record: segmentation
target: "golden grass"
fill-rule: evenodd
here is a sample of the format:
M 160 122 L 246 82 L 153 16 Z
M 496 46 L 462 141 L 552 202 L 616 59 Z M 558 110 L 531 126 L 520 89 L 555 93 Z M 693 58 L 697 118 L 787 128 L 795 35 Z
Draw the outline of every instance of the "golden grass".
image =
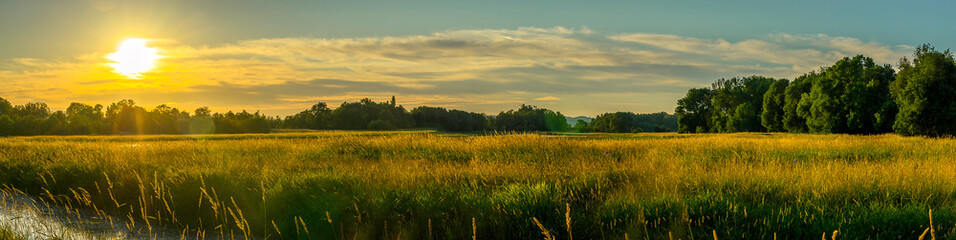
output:
M 485 238 L 580 238 L 640 236 L 647 238 L 685 238 L 705 235 L 753 238 L 810 238 L 838 230 L 842 239 L 877 235 L 883 238 L 918 237 L 928 223 L 930 235 L 937 233 L 952 237 L 956 212 L 956 140 L 879 135 L 867 136 L 783 134 L 572 134 L 570 138 L 521 134 L 499 135 L 445 135 L 428 132 L 329 132 L 234 135 L 180 136 L 29 137 L 0 139 L 0 183 L 77 207 L 95 208 L 124 216 L 127 225 L 191 226 L 190 232 L 240 236 L 319 238 L 379 238 L 386 235 L 410 238 Z M 547 228 L 566 227 L 567 236 L 556 236 Z M 931 208 L 938 209 L 934 226 L 926 212 Z

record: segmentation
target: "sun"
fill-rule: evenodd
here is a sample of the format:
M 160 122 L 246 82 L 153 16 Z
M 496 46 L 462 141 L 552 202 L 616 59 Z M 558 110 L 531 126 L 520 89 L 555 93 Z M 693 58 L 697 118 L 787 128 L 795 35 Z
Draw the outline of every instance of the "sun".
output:
M 157 53 L 159 48 L 149 47 L 146 45 L 150 40 L 138 38 L 130 38 L 122 41 L 119 45 L 117 51 L 105 56 L 114 62 L 107 64 L 112 67 L 116 73 L 121 74 L 130 78 L 141 78 L 142 74 L 155 68 L 155 62 L 162 57 Z

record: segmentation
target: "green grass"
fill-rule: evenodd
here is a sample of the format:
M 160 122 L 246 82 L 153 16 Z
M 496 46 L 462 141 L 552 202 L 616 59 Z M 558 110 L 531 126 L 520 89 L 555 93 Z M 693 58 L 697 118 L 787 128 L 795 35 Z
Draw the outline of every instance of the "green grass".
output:
M 840 239 L 875 238 L 884 239 L 917 238 L 930 226 L 929 209 L 933 210 L 934 235 L 942 239 L 956 238 L 956 140 L 876 136 L 764 134 L 677 135 L 673 134 L 572 134 L 579 137 L 548 137 L 533 135 L 447 135 L 430 132 L 364 132 L 338 131 L 250 135 L 79 137 L 29 137 L 0 139 L 0 182 L 59 204 L 102 210 L 119 217 L 117 223 L 133 220 L 182 228 L 190 232 L 220 233 L 227 236 L 253 235 L 267 238 L 358 239 L 467 239 L 475 235 L 482 239 L 532 239 L 545 237 L 533 217 L 556 239 L 568 239 L 568 216 L 574 239 L 713 238 L 714 232 L 720 239 L 748 238 L 808 239 L 838 231 Z
M 0 240 L 23 240 L 27 239 L 23 236 L 22 236 L 16 232 L 9 226 L 4 225 L 0 224 Z

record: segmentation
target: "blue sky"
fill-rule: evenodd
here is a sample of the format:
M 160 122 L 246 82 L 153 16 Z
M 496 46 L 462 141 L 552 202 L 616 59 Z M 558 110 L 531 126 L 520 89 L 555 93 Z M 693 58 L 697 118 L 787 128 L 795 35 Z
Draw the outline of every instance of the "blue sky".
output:
M 19 104 L 31 101 L 49 102 L 53 108 L 64 107 L 71 101 L 106 103 L 129 97 L 148 107 L 166 102 L 184 108 L 209 106 L 216 110 L 259 109 L 268 114 L 285 115 L 299 111 L 315 101 L 327 101 L 334 105 L 366 96 L 384 100 L 394 93 L 409 106 L 436 105 L 494 114 L 526 102 L 577 115 L 593 115 L 608 111 L 672 112 L 677 99 L 687 88 L 705 86 L 717 78 L 758 74 L 789 79 L 848 55 L 865 54 L 887 65 L 912 52 L 911 47 L 927 42 L 944 49 L 956 46 L 955 3 L 947 1 L 571 1 L 123 1 L 91 0 L 87 1 L 0 1 L 0 79 L 11 84 L 0 88 L 0 96 Z M 206 66 L 194 69 L 168 68 L 151 78 L 132 80 L 89 75 L 120 40 L 129 37 L 156 39 L 168 56 L 168 66 Z M 209 68 L 233 68 L 244 75 L 224 76 Z M 221 100 L 237 90 L 249 94 L 233 101 Z M 57 78 L 53 86 L 42 78 Z M 268 46 L 271 52 L 256 51 Z M 475 91 L 495 87 L 495 91 Z M 268 77 L 271 72 L 285 75 Z

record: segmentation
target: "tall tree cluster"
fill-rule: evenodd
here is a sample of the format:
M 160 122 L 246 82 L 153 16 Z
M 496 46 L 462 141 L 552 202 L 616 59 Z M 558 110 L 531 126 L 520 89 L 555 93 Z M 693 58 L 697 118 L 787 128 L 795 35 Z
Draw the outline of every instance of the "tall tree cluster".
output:
M 905 58 L 899 64 L 900 71 L 895 81 L 891 83 L 891 93 L 899 108 L 897 119 L 893 124 L 893 128 L 898 134 L 905 135 L 949 136 L 956 135 L 956 63 L 952 53 L 948 50 L 941 52 L 928 45 L 923 45 L 916 49 L 912 62 Z
M 765 131 L 760 119 L 763 108 L 763 97 L 775 79 L 758 76 L 753 76 L 749 77 L 725 79 L 718 79 L 711 87 L 712 94 L 711 99 L 713 110 L 710 120 L 711 124 L 711 130 L 717 132 L 744 132 Z
M 712 126 L 710 121 L 713 111 L 712 96 L 714 92 L 708 88 L 694 88 L 689 90 L 685 97 L 678 100 L 677 108 L 674 110 L 677 117 L 678 127 L 678 133 L 704 133 L 711 132 Z
M 332 129 L 333 126 L 332 121 L 332 110 L 323 102 L 319 102 L 311 107 L 311 108 L 291 116 L 287 116 L 280 127 L 292 128 L 315 129 Z
M 675 110 L 678 120 L 678 132 L 687 133 L 695 133 L 714 132 L 718 133 L 733 132 L 761 132 L 767 130 L 761 121 L 764 111 L 764 96 L 773 85 L 781 80 L 759 76 L 741 78 L 719 79 L 714 82 L 710 88 L 697 88 L 689 90 L 686 96 L 678 101 L 678 106 Z
M 895 74 L 893 69 L 888 65 L 876 65 L 871 58 L 860 56 L 852 58 L 845 58 L 837 62 L 832 66 L 823 69 L 818 73 L 810 73 L 811 84 L 810 91 L 803 94 L 798 104 L 797 114 L 805 120 L 808 131 L 812 133 L 841 133 L 864 134 L 891 132 L 897 109 L 889 93 L 889 83 L 893 81 Z
M 366 98 L 356 102 L 344 102 L 337 108 L 333 110 L 329 109 L 326 103 L 320 102 L 314 105 L 309 109 L 294 115 L 286 117 L 285 121 L 280 126 L 284 128 L 319 129 L 367 130 L 387 130 L 403 128 L 409 128 L 414 126 L 414 121 L 408 111 L 405 110 L 403 106 L 396 104 L 393 96 L 392 101 L 379 103 L 375 102 L 370 99 Z
M 414 109 L 410 112 L 416 124 L 416 127 L 435 128 L 445 131 L 461 132 L 480 131 L 484 131 L 490 129 L 488 117 L 483 114 L 458 110 L 449 110 L 439 107 L 434 107 L 422 106 Z
M 676 112 L 678 119 L 678 131 L 684 133 L 727 132 L 765 132 L 875 134 L 895 131 L 902 135 L 950 136 L 956 134 L 956 64 L 950 51 L 940 52 L 928 45 L 917 48 L 912 62 L 905 58 L 901 60 L 898 75 L 890 65 L 878 65 L 871 58 L 860 55 L 841 59 L 832 65 L 803 75 L 791 81 L 784 79 L 772 79 L 758 76 L 718 80 L 709 88 L 698 88 L 689 90 L 686 96 L 678 101 Z
M 570 127 L 564 115 L 558 112 L 543 108 L 539 108 L 535 106 L 522 104 L 519 109 L 500 112 L 498 115 L 491 119 L 492 125 L 496 130 L 509 131 L 548 131 L 561 132 L 568 131 Z

